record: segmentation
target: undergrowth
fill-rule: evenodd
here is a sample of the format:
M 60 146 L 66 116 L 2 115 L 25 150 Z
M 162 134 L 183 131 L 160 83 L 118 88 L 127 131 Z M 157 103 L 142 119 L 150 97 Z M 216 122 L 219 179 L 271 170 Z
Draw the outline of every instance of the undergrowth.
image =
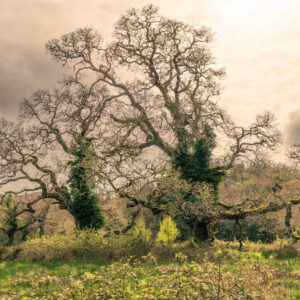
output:
M 59 234 L 34 238 L 14 247 L 5 247 L 1 248 L 0 279 L 0 291 L 1 299 L 300 299 L 300 274 L 299 245 L 291 246 L 290 241 L 286 239 L 278 239 L 272 244 L 253 243 L 245 240 L 241 252 L 238 241 L 228 242 L 216 240 L 213 244 L 203 244 L 199 246 L 192 241 L 176 242 L 165 244 L 154 240 L 150 232 L 145 229 L 145 224 L 142 220 L 130 233 L 104 237 L 103 233 L 94 230 L 78 231 L 63 235 Z
M 108 265 L 78 262 L 70 263 L 54 262 L 50 264 L 31 264 L 24 262 L 19 262 L 19 266 L 11 273 L 0 275 L 0 294 L 3 299 L 300 299 L 300 287 L 296 285 L 300 274 L 292 273 L 257 262 L 251 257 L 247 259 L 243 255 L 233 263 L 228 260 L 222 251 L 218 250 L 214 256 L 214 261 L 210 261 L 206 256 L 201 263 L 188 260 L 184 254 L 176 253 L 173 263 L 158 264 L 155 257 L 151 254 L 143 257 L 139 260 L 130 257 L 126 263 L 116 263 Z M 1 270 L 5 267 L 9 269 L 15 265 L 11 262 L 1 264 Z

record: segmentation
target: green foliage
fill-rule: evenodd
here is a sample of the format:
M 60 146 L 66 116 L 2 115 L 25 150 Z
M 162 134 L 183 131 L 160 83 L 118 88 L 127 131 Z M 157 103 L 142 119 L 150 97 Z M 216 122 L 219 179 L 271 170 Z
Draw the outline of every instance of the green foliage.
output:
M 210 125 L 205 124 L 203 128 L 202 135 L 192 147 L 185 144 L 185 139 L 179 136 L 178 140 L 179 142 L 177 155 L 173 159 L 173 168 L 180 172 L 181 179 L 185 180 L 191 187 L 192 192 L 185 194 L 184 201 L 188 204 L 183 206 L 189 209 L 189 213 L 185 213 L 185 222 L 193 236 L 195 236 L 197 242 L 200 242 L 209 238 L 213 238 L 212 233 L 208 227 L 212 219 L 211 211 L 214 216 L 217 209 L 218 211 L 218 202 L 220 193 L 219 188 L 220 184 L 225 177 L 226 173 L 222 166 L 212 167 L 212 152 L 216 146 L 216 136 L 213 129 Z M 201 203 L 206 197 L 203 199 L 199 198 L 198 190 L 202 193 L 206 186 L 210 186 L 213 192 L 210 196 L 214 202 L 210 201 L 213 206 L 210 205 L 209 212 L 207 209 L 207 202 L 202 205 Z M 196 205 L 190 205 L 190 203 L 196 203 Z M 194 212 L 198 211 L 198 215 Z M 187 134 L 186 132 L 181 134 Z
M 104 218 L 103 213 L 99 205 L 99 197 L 92 191 L 92 187 L 89 183 L 88 170 L 85 164 L 84 164 L 86 156 L 88 152 L 92 147 L 92 139 L 83 139 L 79 144 L 79 149 L 75 149 L 74 155 L 78 158 L 71 163 L 70 184 L 72 200 L 71 205 L 71 211 L 74 217 L 75 217 L 76 223 L 80 229 L 90 228 L 94 228 L 96 229 L 101 228 L 104 224 Z
M 18 258 L 28 260 L 26 261 L 41 262 L 66 261 L 73 261 L 76 259 L 92 259 L 104 262 L 116 261 L 123 260 L 131 256 L 140 257 L 148 253 L 153 244 L 151 238 L 151 231 L 143 225 L 137 225 L 132 231 L 125 234 L 111 234 L 107 237 L 104 238 L 104 234 L 100 231 L 93 229 L 79 230 L 66 234 L 43 235 L 42 237 L 36 237 L 26 241 L 18 246 L 19 251 Z
M 87 230 L 75 231 L 69 234 L 64 235 L 60 234 L 46 235 L 39 237 L 33 238 L 23 243 L 19 246 L 20 252 L 19 257 L 26 260 L 40 262 L 38 261 L 50 262 L 58 260 L 72 261 L 76 258 L 81 258 L 90 259 L 102 256 L 100 254 L 108 241 L 104 241 L 102 234 L 92 228 Z
M 181 177 L 181 173 L 175 170 L 171 170 L 159 179 L 155 193 L 151 197 L 153 204 L 158 206 L 169 215 L 173 217 L 183 214 L 188 219 L 192 219 L 196 216 L 203 216 L 209 214 L 209 211 L 213 211 L 216 207 L 213 195 L 213 189 L 211 185 L 204 182 L 201 183 L 197 182 L 193 183 Z
M 236 205 L 236 209 L 244 210 L 248 207 L 258 207 L 262 205 L 268 205 L 271 203 L 277 204 L 281 201 L 287 201 L 299 194 L 300 186 L 300 171 L 294 167 L 267 161 L 256 161 L 250 164 L 237 164 L 229 171 L 228 175 L 221 186 L 222 200 L 223 203 L 232 204 Z M 285 217 L 287 217 L 287 209 L 265 214 L 259 214 L 252 216 L 251 215 L 244 220 L 239 220 L 242 227 L 244 237 L 252 241 L 272 242 L 278 236 L 282 237 L 288 235 L 287 227 L 285 223 Z M 218 226 L 219 232 L 216 236 L 220 239 L 232 240 L 234 237 L 234 221 L 221 221 Z M 299 227 L 299 213 L 296 207 L 291 210 L 291 223 L 294 228 Z
M 143 244 L 147 244 L 151 240 L 152 234 L 152 233 L 150 229 L 146 227 L 146 223 L 144 217 L 140 217 L 136 222 L 132 230 L 132 236 L 135 242 Z
M 132 233 L 125 235 L 113 235 L 106 237 L 98 231 L 94 230 L 76 231 L 71 235 L 61 235 L 45 236 L 27 241 L 18 247 L 20 261 L 13 262 L 9 261 L 0 264 L 1 271 L 0 278 L 0 298 L 7 299 L 16 295 L 26 297 L 47 297 L 59 299 L 81 298 L 100 299 L 145 299 L 145 294 L 150 299 L 287 299 L 299 296 L 300 286 L 296 284 L 300 269 L 299 260 L 291 254 L 279 256 L 277 251 L 287 247 L 289 240 L 277 239 L 275 243 L 268 245 L 249 242 L 245 243 L 245 250 L 241 252 L 237 250 L 239 246 L 237 241 L 232 242 L 216 241 L 213 245 L 194 248 L 188 243 L 179 243 L 174 246 L 175 258 L 170 256 L 162 265 L 161 259 L 166 256 L 159 256 L 154 244 L 150 254 L 141 257 L 147 264 L 142 264 L 131 256 L 135 256 L 141 243 L 133 237 L 145 236 L 145 223 L 141 220 L 138 225 L 137 235 Z M 128 259 L 127 263 L 115 263 L 103 266 L 98 263 L 118 260 L 123 262 Z M 6 251 L 10 251 L 15 259 L 16 247 L 7 247 Z M 35 263 L 27 264 L 24 259 L 31 261 L 40 261 L 39 266 Z M 173 263 L 169 265 L 170 259 Z
M 1 228 L 2 232 L 6 235 L 8 239 L 7 244 L 11 246 L 14 242 L 15 238 L 15 234 L 21 229 L 24 224 L 24 221 L 20 218 L 18 208 L 16 204 L 15 205 L 14 200 L 11 194 L 9 194 L 3 201 L 2 203 L 4 216 L 3 215 L 0 229 Z
M 245 220 L 241 220 L 240 223 L 242 227 L 243 233 L 243 237 L 251 241 L 256 242 L 260 241 L 266 243 L 270 243 L 276 239 L 276 235 L 281 234 L 279 235 L 283 236 L 284 232 L 283 230 L 279 231 L 278 226 L 278 220 L 269 218 L 267 219 L 262 216 L 256 216 L 258 217 L 246 218 Z M 231 242 L 234 238 L 240 239 L 240 232 L 234 232 L 234 221 L 221 221 L 216 226 L 218 231 L 216 235 L 217 239 L 223 239 Z
M 0 278 L 0 295 L 3 299 L 28 298 L 63 299 L 171 299 L 268 299 L 298 299 L 299 284 L 297 286 L 297 274 L 287 272 L 283 269 L 278 269 L 269 265 L 264 260 L 257 262 L 250 257 L 247 261 L 241 256 L 234 261 L 225 261 L 223 250 L 216 253 L 218 263 L 205 260 L 201 264 L 189 261 L 183 253 L 176 253 L 177 263 L 169 264 L 143 264 L 132 258 L 126 262 L 103 266 L 96 263 L 90 263 L 76 262 L 67 264 L 63 263 L 45 264 L 27 264 L 23 262 L 13 263 L 9 262 L 0 264 L 2 271 Z
M 165 212 L 165 214 L 170 215 L 176 222 L 181 234 L 181 237 L 184 239 L 194 235 L 195 224 L 201 219 L 214 218 L 218 212 L 218 207 L 215 202 L 213 186 L 204 182 L 191 182 L 181 177 L 181 172 L 174 170 L 169 170 L 158 182 L 156 192 L 151 197 L 152 205 L 159 206 L 159 208 Z
M 6 231 L 7 232 L 13 232 L 15 227 L 17 228 L 20 221 L 20 220 L 17 215 L 17 208 L 14 204 L 13 206 L 13 198 L 11 194 L 9 194 L 7 198 L 3 200 L 4 204 L 5 216 L 3 219 L 4 228 Z
M 179 231 L 175 223 L 170 216 L 166 216 L 160 224 L 160 229 L 157 236 L 157 241 L 161 243 L 164 246 L 168 248 L 170 248 L 178 237 L 179 237 Z
M 181 173 L 182 178 L 194 182 L 203 183 L 207 183 L 213 186 L 215 197 L 217 201 L 219 197 L 219 186 L 226 174 L 224 170 L 220 167 L 212 168 L 211 163 L 212 156 L 212 152 L 216 146 L 216 141 L 215 143 L 216 136 L 213 130 L 210 126 L 206 124 L 203 131 L 203 136 L 196 143 L 192 153 L 188 153 L 187 149 L 184 151 L 180 151 L 174 161 L 174 165 L 175 169 L 179 169 Z M 191 199 L 187 199 L 187 201 L 194 201 Z

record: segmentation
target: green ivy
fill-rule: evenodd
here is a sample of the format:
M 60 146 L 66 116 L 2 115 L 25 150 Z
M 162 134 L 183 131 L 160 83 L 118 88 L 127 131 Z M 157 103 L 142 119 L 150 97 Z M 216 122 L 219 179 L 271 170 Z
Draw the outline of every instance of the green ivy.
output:
M 183 179 L 185 179 L 195 183 L 197 182 L 202 183 L 204 182 L 212 185 L 214 192 L 216 202 L 219 198 L 219 186 L 222 181 L 225 177 L 226 173 L 221 167 L 211 167 L 212 156 L 212 152 L 216 146 L 216 136 L 211 126 L 205 125 L 203 132 L 203 136 L 196 142 L 192 153 L 188 153 L 188 151 L 182 151 L 176 155 L 174 162 L 173 162 L 175 169 L 180 170 Z
M 104 218 L 102 210 L 99 205 L 99 198 L 97 194 L 92 191 L 92 188 L 88 182 L 88 178 L 87 169 L 84 164 L 84 160 L 88 149 L 89 151 L 92 147 L 92 139 L 83 138 L 79 143 L 79 147 L 75 150 L 74 155 L 78 158 L 71 163 L 70 183 L 71 195 L 72 199 L 71 203 L 72 209 L 72 213 L 75 219 L 77 226 L 81 229 L 89 228 L 93 228 L 97 229 L 102 227 L 104 224 Z

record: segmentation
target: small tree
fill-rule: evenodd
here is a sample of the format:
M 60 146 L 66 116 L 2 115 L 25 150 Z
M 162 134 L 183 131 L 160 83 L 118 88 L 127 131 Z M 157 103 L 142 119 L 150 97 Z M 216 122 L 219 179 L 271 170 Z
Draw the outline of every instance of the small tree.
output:
M 151 230 L 148 227 L 147 229 L 146 223 L 144 217 L 139 217 L 136 222 L 132 229 L 132 234 L 134 241 L 139 243 L 146 244 L 150 241 L 152 234 Z
M 157 241 L 167 248 L 171 248 L 171 247 L 180 234 L 175 222 L 174 222 L 170 216 L 166 216 L 160 224 L 160 229 L 157 236 Z

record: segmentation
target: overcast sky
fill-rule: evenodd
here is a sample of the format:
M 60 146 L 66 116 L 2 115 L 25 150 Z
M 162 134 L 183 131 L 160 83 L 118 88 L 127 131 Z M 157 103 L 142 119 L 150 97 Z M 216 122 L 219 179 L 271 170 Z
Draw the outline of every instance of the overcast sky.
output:
M 161 0 L 157 1 L 131 0 L 0 0 L 0 115 L 12 118 L 17 115 L 18 105 L 23 97 L 29 96 L 36 89 L 53 87 L 60 78 L 62 71 L 45 53 L 45 42 L 81 27 L 91 27 L 97 29 L 104 37 L 108 37 L 120 15 L 133 7 L 141 7 L 146 4 L 153 3 L 159 6 L 161 14 L 184 21 L 191 24 L 209 26 L 216 34 L 213 51 L 219 65 L 226 67 L 227 75 L 223 83 L 224 91 L 219 103 L 239 122 L 244 124 L 252 121 L 257 113 L 268 110 L 275 114 L 286 144 L 300 141 L 300 0 Z

